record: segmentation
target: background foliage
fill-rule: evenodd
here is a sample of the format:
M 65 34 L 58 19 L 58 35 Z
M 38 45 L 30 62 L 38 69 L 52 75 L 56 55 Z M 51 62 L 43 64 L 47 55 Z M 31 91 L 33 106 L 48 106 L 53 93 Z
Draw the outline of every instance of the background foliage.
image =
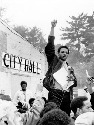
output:
M 68 27 L 64 28 L 60 27 L 62 28 L 60 29 L 62 33 L 61 36 L 62 41 L 67 40 L 68 40 L 68 43 L 65 44 L 70 48 L 70 53 L 69 58 L 68 60 L 70 64 L 74 67 L 78 82 L 78 86 L 83 87 L 86 83 L 86 69 L 88 70 L 89 74 L 89 75 L 94 76 L 94 72 L 93 68 L 94 62 L 94 11 L 93 14 L 88 16 L 87 14 L 82 13 L 76 17 L 74 16 L 70 17 L 70 20 L 72 21 L 67 21 L 68 25 Z M 63 42 L 62 43 L 63 45 Z

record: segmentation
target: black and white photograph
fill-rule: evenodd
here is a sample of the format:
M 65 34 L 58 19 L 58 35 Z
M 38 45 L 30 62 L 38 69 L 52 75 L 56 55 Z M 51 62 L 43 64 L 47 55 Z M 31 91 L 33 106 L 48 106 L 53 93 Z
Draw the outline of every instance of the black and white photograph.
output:
M 0 0 L 0 125 L 94 125 L 94 68 L 94 5 L 94 0 Z

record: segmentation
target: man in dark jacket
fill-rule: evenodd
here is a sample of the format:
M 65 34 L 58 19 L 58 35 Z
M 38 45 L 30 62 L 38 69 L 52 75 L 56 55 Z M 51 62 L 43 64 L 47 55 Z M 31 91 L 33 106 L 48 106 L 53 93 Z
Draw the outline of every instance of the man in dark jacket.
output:
M 55 37 L 54 36 L 54 29 L 56 25 L 57 21 L 55 19 L 51 24 L 51 29 L 50 34 L 48 38 L 48 43 L 45 48 L 45 53 L 47 57 L 48 65 L 48 70 L 46 74 L 46 76 L 43 81 L 43 84 L 45 88 L 49 91 L 48 96 L 48 101 L 52 101 L 56 103 L 59 107 L 69 115 L 70 115 L 70 108 L 71 96 L 70 96 L 72 93 L 72 88 L 77 86 L 77 82 L 76 77 L 75 77 L 73 68 L 69 66 L 67 62 L 66 61 L 67 58 L 69 53 L 69 50 L 67 46 L 60 46 L 58 49 L 58 55 L 55 54 L 55 50 L 54 41 Z

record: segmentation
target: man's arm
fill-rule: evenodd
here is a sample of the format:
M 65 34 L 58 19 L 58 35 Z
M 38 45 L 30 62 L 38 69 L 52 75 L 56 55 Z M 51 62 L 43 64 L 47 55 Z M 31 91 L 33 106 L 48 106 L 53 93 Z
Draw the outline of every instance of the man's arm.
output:
M 45 53 L 47 57 L 47 60 L 49 64 L 49 66 L 52 61 L 55 55 L 55 51 L 54 40 L 55 39 L 54 34 L 54 29 L 56 25 L 57 21 L 55 19 L 52 23 L 51 21 L 51 29 L 48 39 L 48 43 L 46 47 L 45 48 Z
M 51 30 L 48 38 L 48 42 L 45 48 L 45 53 L 47 58 L 48 66 L 48 70 L 46 74 L 46 76 L 43 80 L 43 85 L 49 92 L 51 89 L 51 87 L 50 87 L 52 83 L 51 81 L 53 81 L 51 73 L 52 73 L 52 68 L 51 63 L 52 65 L 55 56 L 55 52 L 54 39 L 55 39 L 54 34 L 54 28 L 56 25 L 57 21 L 53 20 L 55 21 L 51 22 Z
M 56 27 L 57 21 L 58 20 L 55 20 L 51 22 L 51 27 L 50 36 L 54 36 L 54 28 Z

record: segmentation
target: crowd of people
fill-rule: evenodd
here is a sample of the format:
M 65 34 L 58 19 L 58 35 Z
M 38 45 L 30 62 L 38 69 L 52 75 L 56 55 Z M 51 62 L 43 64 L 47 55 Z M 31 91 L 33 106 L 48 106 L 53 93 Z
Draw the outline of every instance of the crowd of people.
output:
M 93 82 L 91 78 L 87 78 L 86 85 L 88 86 L 83 89 L 89 94 L 78 96 L 73 98 L 73 87 L 77 87 L 77 81 L 74 70 L 68 63 L 66 60 L 67 60 L 69 53 L 69 48 L 66 46 L 61 46 L 58 48 L 57 55 L 55 51 L 54 38 L 55 40 L 54 31 L 55 26 L 56 28 L 57 21 L 55 20 L 51 22 L 51 29 L 50 34 L 48 38 L 48 42 L 45 48 L 45 53 L 47 58 L 48 64 L 48 70 L 43 81 L 43 86 L 41 87 L 45 87 L 48 91 L 48 99 L 43 96 L 43 95 L 38 93 L 35 97 L 33 95 L 31 91 L 27 89 L 27 82 L 25 81 L 21 81 L 21 90 L 18 90 L 15 94 L 13 99 L 11 99 L 8 95 L 6 98 L 6 96 L 0 99 L 0 125 L 93 125 L 94 123 L 94 111 L 93 113 L 94 107 L 94 93 L 92 89 Z M 42 92 L 41 90 L 40 93 Z

